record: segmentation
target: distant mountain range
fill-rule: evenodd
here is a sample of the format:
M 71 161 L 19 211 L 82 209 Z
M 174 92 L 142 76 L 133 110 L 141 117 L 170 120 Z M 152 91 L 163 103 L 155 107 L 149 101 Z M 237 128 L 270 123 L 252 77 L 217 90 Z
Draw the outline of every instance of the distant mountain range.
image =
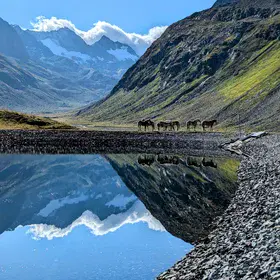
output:
M 67 28 L 62 28 L 55 31 L 44 32 L 25 30 L 16 25 L 12 26 L 0 18 L 0 30 L 1 34 L 0 43 L 0 107 L 8 109 L 30 112 L 52 112 L 66 110 L 86 105 L 98 100 L 109 92 L 126 71 L 130 67 L 140 58 L 135 51 L 128 45 L 113 41 L 104 35 L 101 39 L 92 45 L 88 45 L 84 40 L 73 31 Z
M 216 119 L 221 127 L 234 127 L 238 125 L 246 128 L 279 130 L 280 124 L 279 112 L 280 92 L 280 0 L 218 0 L 212 8 L 192 15 L 170 26 L 163 34 L 127 72 L 107 97 L 91 106 L 80 111 L 77 116 L 96 122 L 133 123 L 145 118 L 150 118 L 156 121 L 176 119 L 184 123 L 189 120 L 207 120 Z

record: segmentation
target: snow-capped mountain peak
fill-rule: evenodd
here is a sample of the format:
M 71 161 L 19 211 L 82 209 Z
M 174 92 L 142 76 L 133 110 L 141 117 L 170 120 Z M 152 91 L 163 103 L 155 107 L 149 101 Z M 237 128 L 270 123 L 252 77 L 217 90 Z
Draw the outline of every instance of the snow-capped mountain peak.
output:
M 122 61 L 129 60 L 135 61 L 139 58 L 135 51 L 129 46 L 121 43 L 119 42 L 115 42 L 108 38 L 107 36 L 103 35 L 100 40 L 93 45 L 93 46 L 97 46 L 107 51 L 109 54 L 114 56 L 118 61 Z

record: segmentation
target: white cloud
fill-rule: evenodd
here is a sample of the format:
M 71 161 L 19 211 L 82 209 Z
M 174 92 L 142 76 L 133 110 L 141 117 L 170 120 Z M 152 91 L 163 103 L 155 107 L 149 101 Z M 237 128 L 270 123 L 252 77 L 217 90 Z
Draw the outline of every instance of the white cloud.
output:
M 117 230 L 123 226 L 127 224 L 133 224 L 141 222 L 147 223 L 148 227 L 153 230 L 158 231 L 165 231 L 164 227 L 163 227 L 159 221 L 154 218 L 151 214 L 140 201 L 136 201 L 133 206 L 124 213 L 114 214 L 105 219 L 106 220 L 101 221 L 98 216 L 89 211 L 85 211 L 80 217 L 67 227 L 62 229 L 57 227 L 53 225 L 39 224 L 35 225 L 31 225 L 28 233 L 32 235 L 34 239 L 40 239 L 45 238 L 49 240 L 56 238 L 61 238 L 71 233 L 73 229 L 79 226 L 83 225 L 90 229 L 93 234 L 97 236 L 105 235 L 109 233 Z
M 160 37 L 162 33 L 166 30 L 167 26 L 163 26 L 155 27 L 149 30 L 148 34 L 143 35 L 134 33 L 128 33 L 123 30 L 119 27 L 111 24 L 104 21 L 99 21 L 93 25 L 93 28 L 87 31 L 83 31 L 78 29 L 72 22 L 65 19 L 59 19 L 55 17 L 48 19 L 42 16 L 36 18 L 36 21 L 31 23 L 35 31 L 54 31 L 66 27 L 70 29 L 85 40 L 87 44 L 92 44 L 99 40 L 104 35 L 105 35 L 114 41 L 118 41 L 125 44 L 130 45 L 138 54 L 142 55 L 145 51 L 156 39 Z

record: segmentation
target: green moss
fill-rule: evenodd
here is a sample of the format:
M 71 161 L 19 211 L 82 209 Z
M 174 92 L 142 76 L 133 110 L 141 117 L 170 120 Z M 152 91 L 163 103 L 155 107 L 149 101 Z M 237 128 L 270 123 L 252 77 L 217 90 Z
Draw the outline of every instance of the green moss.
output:
M 223 175 L 226 178 L 230 181 L 234 182 L 237 181 L 237 172 L 240 165 L 240 163 L 238 160 L 229 158 L 223 160 L 218 163 L 218 167 L 220 171 Z
M 280 48 L 279 43 L 275 43 L 274 47 L 267 53 L 264 52 L 270 47 L 267 46 L 259 52 L 263 53 L 259 59 L 259 60 L 252 64 L 242 73 L 237 76 L 232 78 L 221 84 L 218 88 L 219 93 L 223 95 L 227 99 L 236 99 L 248 92 L 252 95 L 258 93 L 260 89 L 265 89 L 270 84 L 271 80 L 275 79 L 275 72 L 277 76 L 279 76 L 280 64 Z M 274 75 L 273 79 L 269 79 L 270 75 Z M 265 91 L 269 92 L 269 89 Z M 275 82 L 277 83 L 277 78 Z

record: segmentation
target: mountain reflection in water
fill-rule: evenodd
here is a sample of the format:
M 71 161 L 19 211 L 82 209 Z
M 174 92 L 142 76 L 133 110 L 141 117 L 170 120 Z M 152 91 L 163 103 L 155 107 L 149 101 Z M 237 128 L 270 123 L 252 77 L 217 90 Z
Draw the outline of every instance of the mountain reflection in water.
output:
M 0 279 L 93 279 L 152 279 L 182 257 L 193 247 L 176 236 L 188 242 L 193 242 L 206 234 L 208 226 L 212 219 L 226 208 L 235 190 L 237 161 L 233 159 L 192 158 L 178 155 L 109 155 L 105 156 L 91 155 L 50 155 L 0 155 Z

